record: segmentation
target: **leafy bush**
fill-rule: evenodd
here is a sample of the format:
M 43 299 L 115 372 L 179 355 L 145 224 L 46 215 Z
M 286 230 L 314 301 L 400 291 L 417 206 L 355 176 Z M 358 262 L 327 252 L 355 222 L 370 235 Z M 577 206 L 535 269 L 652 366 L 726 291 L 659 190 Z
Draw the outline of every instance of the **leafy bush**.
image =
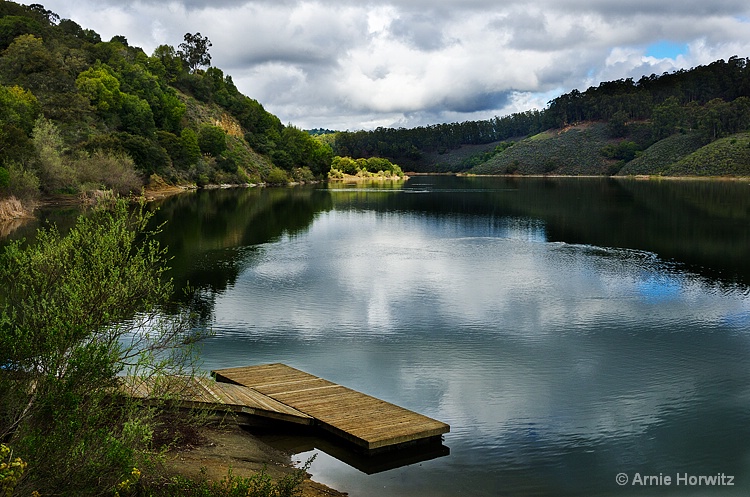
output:
M 292 169 L 292 176 L 295 181 L 300 182 L 311 182 L 315 180 L 315 177 L 311 170 L 307 167 L 300 167 Z
M 22 201 L 28 201 L 36 199 L 39 195 L 40 181 L 34 172 L 24 168 L 23 165 L 17 162 L 6 162 L 5 167 L 8 172 L 8 185 L 7 190 L 8 194 L 17 198 Z
M 286 172 L 281 169 L 276 167 L 272 167 L 270 171 L 265 178 L 266 183 L 272 185 L 284 185 L 289 183 L 289 179 Z
M 21 479 L 28 465 L 20 457 L 12 458 L 12 452 L 10 448 L 4 444 L 0 444 L 0 495 L 7 497 L 11 497 L 15 488 Z
M 349 157 L 336 156 L 332 159 L 331 166 L 331 170 L 337 170 L 333 174 L 334 177 L 340 173 L 346 175 L 350 175 L 364 177 L 380 176 L 393 177 L 403 177 L 404 173 L 398 165 L 392 163 L 387 159 L 378 157 L 360 158 L 355 160 Z
M 37 157 L 36 163 L 42 189 L 48 192 L 56 192 L 74 189 L 76 184 L 75 172 L 67 159 L 63 156 L 64 148 L 64 143 L 57 127 L 53 122 L 40 117 L 36 122 L 32 135 Z
M 154 173 L 160 173 L 164 170 L 169 168 L 171 162 L 170 156 L 158 140 L 162 138 L 162 134 L 149 138 L 124 132 L 96 135 L 86 142 L 80 148 L 92 154 L 98 151 L 104 151 L 116 156 L 127 154 L 132 160 L 138 170 L 148 176 Z
M 123 153 L 115 153 L 98 150 L 92 154 L 82 153 L 75 162 L 79 182 L 83 185 L 89 184 L 93 189 L 109 189 L 120 195 L 138 194 L 143 186 L 143 182 L 141 178 L 136 172 L 133 160 L 127 155 Z
M 198 142 L 201 152 L 217 157 L 221 155 L 227 148 L 226 139 L 226 133 L 221 127 L 210 125 L 202 125 L 198 134 Z
M 335 156 L 332 160 L 331 168 L 336 170 L 344 174 L 354 175 L 357 173 L 358 167 L 357 162 L 350 157 Z
M 344 179 L 345 176 L 343 172 L 335 168 L 331 168 L 329 171 L 328 175 L 328 179 Z
M 10 242 L 0 256 L 0 379 L 0 439 L 10 441 L 30 468 L 19 490 L 70 495 L 100 495 L 109 492 L 147 455 L 152 412 L 113 397 L 120 372 L 146 376 L 190 367 L 192 355 L 184 345 L 199 338 L 180 317 L 165 317 L 159 310 L 172 292 L 172 283 L 165 277 L 167 255 L 146 228 L 151 216 L 143 206 L 132 212 L 123 200 L 80 217 L 74 227 L 64 236 L 54 227 L 39 230 L 32 246 L 20 241 Z
M 619 160 L 627 162 L 634 159 L 639 150 L 639 146 L 635 142 L 624 140 L 615 145 L 616 144 L 609 144 L 602 148 L 602 153 L 606 158 Z

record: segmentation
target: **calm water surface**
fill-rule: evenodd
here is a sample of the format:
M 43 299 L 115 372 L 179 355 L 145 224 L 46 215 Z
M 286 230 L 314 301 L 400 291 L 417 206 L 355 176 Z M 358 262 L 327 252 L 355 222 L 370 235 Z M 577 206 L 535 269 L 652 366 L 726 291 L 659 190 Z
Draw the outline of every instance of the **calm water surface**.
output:
M 604 179 L 526 179 L 415 177 L 405 183 L 203 192 L 164 200 L 158 215 L 169 222 L 163 237 L 175 256 L 174 273 L 179 286 L 188 281 L 198 292 L 187 299 L 216 333 L 204 345 L 205 369 L 273 362 L 282 362 L 449 423 L 452 431 L 444 437 L 449 455 L 369 475 L 321 451 L 315 440 L 268 437 L 269 441 L 296 448 L 298 461 L 318 453 L 311 470 L 315 479 L 355 496 L 747 495 L 750 490 L 750 185 L 743 183 L 613 181 Z M 723 474 L 734 476 L 734 486 L 692 486 L 677 477 Z M 671 485 L 644 487 L 630 484 L 634 476 L 670 475 Z M 619 472 L 629 477 L 627 486 L 615 483 Z

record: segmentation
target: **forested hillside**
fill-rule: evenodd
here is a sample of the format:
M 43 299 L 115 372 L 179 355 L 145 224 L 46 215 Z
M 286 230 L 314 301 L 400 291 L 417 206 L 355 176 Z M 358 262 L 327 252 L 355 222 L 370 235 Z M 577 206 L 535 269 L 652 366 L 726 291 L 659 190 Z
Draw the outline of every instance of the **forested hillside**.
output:
M 750 174 L 750 163 L 741 168 L 742 152 L 728 153 L 733 158 L 722 167 L 703 168 L 694 165 L 688 168 L 671 167 L 708 143 L 750 129 L 750 59 L 732 57 L 728 61 L 720 60 L 708 65 L 661 75 L 644 76 L 637 81 L 626 79 L 602 83 L 583 92 L 576 90 L 556 98 L 543 111 L 529 111 L 483 121 L 448 124 L 408 129 L 377 129 L 373 131 L 343 132 L 335 134 L 334 152 L 358 157 L 381 156 L 397 161 L 408 171 L 467 171 L 491 174 L 630 174 L 636 171 L 641 174 Z M 458 150 L 468 145 L 480 149 L 468 156 Z M 738 148 L 745 145 L 745 138 L 740 134 L 731 144 Z M 712 160 L 710 153 L 704 153 L 701 160 Z
M 151 54 L 130 45 L 124 35 L 103 42 L 99 34 L 36 4 L 28 6 L 0 0 L 0 195 L 27 199 L 42 194 L 68 193 L 77 194 L 105 187 L 123 193 L 138 191 L 155 175 L 169 183 L 277 183 L 326 177 L 332 157 L 330 147 L 293 126 L 285 126 L 258 102 L 240 93 L 229 75 L 210 65 L 210 41 L 199 33 L 187 34 L 178 46 L 161 45 Z

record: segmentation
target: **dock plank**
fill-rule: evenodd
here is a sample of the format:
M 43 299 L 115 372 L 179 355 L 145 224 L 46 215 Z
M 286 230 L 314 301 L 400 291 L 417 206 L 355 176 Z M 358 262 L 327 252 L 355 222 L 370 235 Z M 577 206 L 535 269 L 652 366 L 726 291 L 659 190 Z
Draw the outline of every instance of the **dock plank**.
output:
M 316 420 L 321 427 L 364 448 L 371 450 L 439 436 L 450 431 L 449 425 L 431 418 L 285 365 L 277 364 L 220 369 L 212 372 L 218 383 L 224 382 L 245 386 L 310 416 Z
M 183 407 L 203 407 L 230 412 L 249 414 L 301 424 L 313 424 L 314 419 L 310 416 L 274 399 L 247 387 L 234 384 L 218 382 L 210 378 L 201 377 L 173 376 L 172 377 L 148 378 L 122 377 L 119 390 L 135 398 L 145 400 L 166 396 Z

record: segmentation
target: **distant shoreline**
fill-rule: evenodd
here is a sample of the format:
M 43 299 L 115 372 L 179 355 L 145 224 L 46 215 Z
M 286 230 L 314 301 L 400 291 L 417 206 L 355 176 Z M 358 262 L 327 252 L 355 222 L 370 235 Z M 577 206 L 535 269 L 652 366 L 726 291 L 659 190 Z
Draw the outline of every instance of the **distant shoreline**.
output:
M 477 174 L 461 172 L 439 173 L 410 172 L 402 177 L 394 176 L 377 176 L 367 177 L 351 175 L 346 175 L 342 178 L 329 178 L 325 182 L 336 183 L 352 183 L 372 181 L 404 181 L 417 176 L 495 177 L 502 178 L 609 178 L 617 180 L 654 181 L 727 181 L 750 182 L 750 176 L 674 176 L 646 175 L 609 176 L 603 175 L 559 175 Z M 0 200 L 0 238 L 7 236 L 28 221 L 35 219 L 34 210 L 42 206 L 58 206 L 82 204 L 86 203 L 86 199 L 76 196 L 66 196 L 58 195 L 44 197 L 34 202 L 24 203 L 12 197 Z M 160 200 L 178 194 L 204 189 L 247 188 L 265 186 L 252 184 L 210 185 L 199 188 L 195 185 L 179 186 L 162 184 L 146 187 L 143 192 L 144 198 L 149 202 Z M 299 183 L 291 183 L 290 186 L 295 186 Z

